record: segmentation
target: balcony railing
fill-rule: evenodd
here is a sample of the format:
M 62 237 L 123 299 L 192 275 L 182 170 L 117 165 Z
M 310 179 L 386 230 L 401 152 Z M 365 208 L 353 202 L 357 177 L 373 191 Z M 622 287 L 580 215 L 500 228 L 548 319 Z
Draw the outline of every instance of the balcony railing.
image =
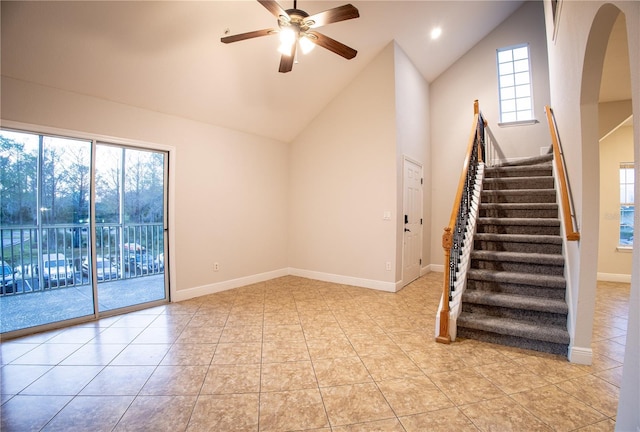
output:
M 91 238 L 87 224 L 58 224 L 39 227 L 31 226 L 14 226 L 10 228 L 0 228 L 0 251 L 2 258 L 2 273 L 0 277 L 0 296 L 27 294 L 33 292 L 57 289 L 72 285 L 89 285 L 94 277 L 100 282 L 144 277 L 164 273 L 164 231 L 162 222 L 152 224 L 97 224 L 95 239 L 96 262 L 91 261 Z

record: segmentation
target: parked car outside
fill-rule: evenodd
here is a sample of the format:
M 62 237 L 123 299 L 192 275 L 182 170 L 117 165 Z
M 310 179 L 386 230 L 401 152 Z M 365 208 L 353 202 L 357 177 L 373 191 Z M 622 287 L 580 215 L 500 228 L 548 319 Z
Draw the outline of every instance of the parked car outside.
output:
M 42 274 L 45 285 L 50 287 L 56 285 L 54 286 L 68 285 L 73 283 L 75 278 L 75 273 L 69 261 L 65 258 L 64 254 L 59 253 L 57 254 L 47 254 L 43 255 L 43 269 Z
M 121 277 L 117 264 L 113 263 L 110 259 L 102 257 L 97 257 L 96 264 L 94 271 L 96 275 L 98 281 L 103 281 L 116 280 Z M 84 258 L 82 265 L 82 271 L 83 275 L 88 276 L 89 274 L 89 262 L 87 258 Z
M 2 267 L 0 277 L 0 294 L 10 293 L 14 293 L 15 282 L 14 271 L 12 267 L 7 263 L 5 261 L 1 261 L 1 265 Z
M 155 266 L 156 269 L 160 272 L 164 271 L 164 253 L 161 253 L 157 255 L 157 257 L 154 262 Z
M 130 253 L 128 259 L 125 263 L 125 269 L 131 274 L 143 275 L 148 274 L 154 271 L 156 267 L 154 263 L 154 258 L 143 251 L 142 252 Z

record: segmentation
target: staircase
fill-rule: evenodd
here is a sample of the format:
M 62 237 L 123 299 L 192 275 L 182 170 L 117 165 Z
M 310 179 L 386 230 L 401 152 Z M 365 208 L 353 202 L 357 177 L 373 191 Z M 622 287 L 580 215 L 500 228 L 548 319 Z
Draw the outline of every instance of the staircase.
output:
M 552 171 L 552 154 L 512 164 L 486 168 L 474 242 L 467 278 L 466 290 L 462 295 L 462 311 L 457 320 L 457 336 L 567 356 L 569 337 L 567 330 L 567 306 L 565 299 L 564 257 L 562 253 L 562 239 Z

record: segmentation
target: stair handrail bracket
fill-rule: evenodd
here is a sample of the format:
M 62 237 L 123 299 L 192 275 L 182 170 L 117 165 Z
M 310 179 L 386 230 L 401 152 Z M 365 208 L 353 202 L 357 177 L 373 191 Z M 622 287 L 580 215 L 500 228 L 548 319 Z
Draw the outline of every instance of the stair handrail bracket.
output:
M 555 170 L 559 185 L 562 216 L 566 238 L 569 241 L 580 241 L 580 234 L 577 227 L 577 223 L 570 186 L 566 172 L 566 165 L 557 128 L 554 114 L 550 106 L 546 105 L 545 109 L 551 137 Z
M 486 151 L 485 142 L 485 130 L 486 122 L 479 109 L 479 102 L 474 100 L 474 118 L 466 152 L 465 158 L 448 226 L 443 229 L 442 244 L 444 254 L 443 291 L 436 319 L 436 341 L 440 343 L 449 343 L 455 339 L 456 330 L 455 325 L 455 319 L 459 313 L 460 298 L 465 286 L 466 275 L 469 265 L 472 242 L 478 211 Z

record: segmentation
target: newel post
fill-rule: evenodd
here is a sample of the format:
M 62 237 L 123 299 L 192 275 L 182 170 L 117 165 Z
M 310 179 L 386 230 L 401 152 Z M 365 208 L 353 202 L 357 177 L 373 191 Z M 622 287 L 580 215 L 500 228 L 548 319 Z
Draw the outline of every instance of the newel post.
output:
M 451 227 L 445 227 L 442 239 L 442 244 L 444 252 L 444 269 L 443 280 L 442 309 L 440 313 L 440 323 L 439 334 L 436 338 L 436 342 L 448 344 L 452 341 L 449 334 L 449 303 L 450 259 L 450 253 L 453 242 Z

